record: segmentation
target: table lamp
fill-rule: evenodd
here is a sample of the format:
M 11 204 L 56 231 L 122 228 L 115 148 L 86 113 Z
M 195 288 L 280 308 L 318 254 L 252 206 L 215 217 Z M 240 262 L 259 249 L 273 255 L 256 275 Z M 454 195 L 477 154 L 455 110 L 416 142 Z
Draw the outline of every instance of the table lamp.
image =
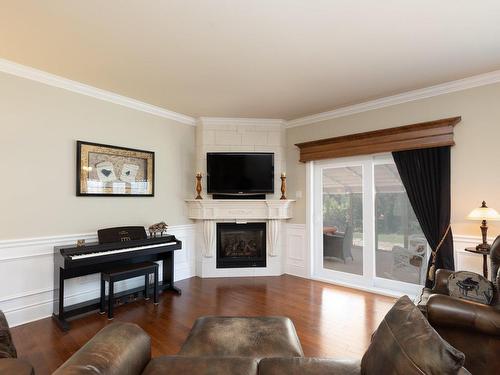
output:
M 487 231 L 488 227 L 487 224 L 487 220 L 500 220 L 500 215 L 495 209 L 487 207 L 486 203 L 487 202 L 483 201 L 481 207 L 473 209 L 467 217 L 468 220 L 481 220 L 481 226 L 480 226 L 482 234 L 482 243 L 476 246 L 476 250 L 486 251 L 490 251 L 490 246 L 487 242 Z

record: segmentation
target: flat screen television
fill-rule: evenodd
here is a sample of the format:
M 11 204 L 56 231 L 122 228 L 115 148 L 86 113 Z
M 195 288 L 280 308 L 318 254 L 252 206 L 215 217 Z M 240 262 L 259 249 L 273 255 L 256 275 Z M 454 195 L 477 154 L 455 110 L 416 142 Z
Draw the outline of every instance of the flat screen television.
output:
M 257 194 L 274 193 L 274 153 L 207 153 L 207 192 L 211 194 Z

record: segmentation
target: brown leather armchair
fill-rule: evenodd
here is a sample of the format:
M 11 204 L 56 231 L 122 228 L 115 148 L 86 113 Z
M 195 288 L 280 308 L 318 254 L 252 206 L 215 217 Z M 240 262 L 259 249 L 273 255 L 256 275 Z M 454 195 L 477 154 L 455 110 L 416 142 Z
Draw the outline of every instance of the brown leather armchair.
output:
M 427 316 L 429 322 L 440 335 L 453 346 L 464 353 L 466 357 L 465 366 L 472 374 L 490 374 L 497 373 L 500 368 L 500 317 L 500 301 L 499 297 L 500 283 L 500 236 L 498 236 L 491 247 L 492 274 L 491 278 L 494 285 L 494 297 L 491 306 L 449 296 L 448 285 L 448 278 L 453 271 L 440 269 L 436 273 L 435 286 L 431 289 L 424 288 L 419 307 Z

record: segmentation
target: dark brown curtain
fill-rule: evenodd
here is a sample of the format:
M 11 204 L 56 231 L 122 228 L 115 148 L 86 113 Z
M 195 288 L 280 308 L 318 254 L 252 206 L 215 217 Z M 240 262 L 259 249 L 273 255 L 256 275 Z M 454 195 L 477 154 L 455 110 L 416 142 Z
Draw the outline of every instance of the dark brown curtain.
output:
M 436 270 L 442 268 L 454 270 L 454 258 L 451 228 L 442 242 L 450 224 L 451 197 L 450 192 L 450 146 L 413 150 L 393 152 L 393 156 L 400 176 L 409 198 L 410 202 L 429 245 L 434 250 L 442 243 L 437 252 L 434 266 Z M 429 261 L 426 282 L 426 287 L 433 287 L 433 278 L 429 271 L 432 264 L 432 255 Z

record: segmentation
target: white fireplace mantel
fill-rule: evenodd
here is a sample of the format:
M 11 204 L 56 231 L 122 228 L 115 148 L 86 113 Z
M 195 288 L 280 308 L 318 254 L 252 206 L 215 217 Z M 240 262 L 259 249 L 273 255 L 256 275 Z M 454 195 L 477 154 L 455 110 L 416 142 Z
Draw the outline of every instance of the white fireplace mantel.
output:
M 268 256 L 273 258 L 280 257 L 280 238 L 282 234 L 281 225 L 282 221 L 292 218 L 292 212 L 294 200 L 280 200 L 276 199 L 266 200 L 241 200 L 237 199 L 225 200 L 204 199 L 204 200 L 190 199 L 186 201 L 188 208 L 188 218 L 195 220 L 200 221 L 202 225 L 202 230 L 203 256 L 205 259 L 214 257 L 216 246 L 216 226 L 218 221 L 235 221 L 240 222 L 261 220 L 266 221 L 267 252 Z M 209 277 L 213 276 L 228 275 L 228 270 L 217 270 L 214 263 L 208 272 L 202 272 L 201 277 L 205 275 Z M 276 272 L 268 268 L 267 270 L 263 270 L 264 273 L 274 274 Z M 230 275 L 235 276 L 239 275 L 240 271 L 235 269 Z
M 252 220 L 256 219 L 273 220 L 284 220 L 292 218 L 292 204 L 296 200 L 241 200 L 235 199 L 221 200 L 209 199 L 201 200 L 191 199 L 186 201 L 188 205 L 188 218 L 196 220 Z

